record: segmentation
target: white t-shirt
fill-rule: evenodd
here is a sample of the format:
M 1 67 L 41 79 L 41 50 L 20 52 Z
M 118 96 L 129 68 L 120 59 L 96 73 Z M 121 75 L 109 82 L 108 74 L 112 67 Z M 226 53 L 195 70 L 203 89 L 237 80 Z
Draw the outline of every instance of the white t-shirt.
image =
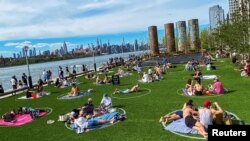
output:
M 82 129 L 86 129 L 88 127 L 88 123 L 86 118 L 82 117 L 80 117 L 73 122 Z
M 68 81 L 66 80 L 63 81 L 63 86 L 69 86 Z
M 110 97 L 103 97 L 101 101 L 101 104 L 105 104 L 103 105 L 108 106 L 112 104 L 112 101 Z
M 204 125 L 205 128 L 208 129 L 208 125 L 212 125 L 212 122 L 213 120 L 211 111 L 208 109 L 199 109 L 199 116 L 201 124 Z
M 17 83 L 15 79 L 11 78 L 10 82 L 11 80 L 11 85 L 16 85 L 16 83 Z

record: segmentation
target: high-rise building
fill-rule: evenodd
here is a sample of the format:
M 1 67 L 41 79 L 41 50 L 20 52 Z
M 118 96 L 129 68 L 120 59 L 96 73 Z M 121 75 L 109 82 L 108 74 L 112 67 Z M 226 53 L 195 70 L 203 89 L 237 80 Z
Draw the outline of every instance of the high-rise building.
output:
M 242 13 L 243 8 L 245 10 L 250 14 L 250 1 L 248 0 L 229 0 L 229 16 L 231 19 L 232 14 L 236 12 L 238 12 Z
M 33 56 L 36 56 L 36 48 L 33 48 Z
M 68 50 L 66 42 L 64 40 L 63 47 L 63 54 L 67 54 L 68 52 Z
M 209 8 L 209 17 L 210 29 L 212 30 L 217 28 L 220 24 L 224 22 L 224 10 L 219 5 L 215 5 L 215 6 Z
M 29 51 L 29 57 L 33 57 L 33 52 L 31 48 Z
M 134 47 L 135 47 L 134 51 L 138 51 L 139 49 L 139 45 L 137 40 L 135 40 Z
M 13 58 L 16 59 L 16 53 L 13 53 Z
M 22 49 L 22 57 L 25 57 L 26 55 L 25 49 L 23 47 Z
M 239 11 L 239 0 L 229 0 L 229 15 L 231 18 L 231 15 L 237 11 L 238 9 Z

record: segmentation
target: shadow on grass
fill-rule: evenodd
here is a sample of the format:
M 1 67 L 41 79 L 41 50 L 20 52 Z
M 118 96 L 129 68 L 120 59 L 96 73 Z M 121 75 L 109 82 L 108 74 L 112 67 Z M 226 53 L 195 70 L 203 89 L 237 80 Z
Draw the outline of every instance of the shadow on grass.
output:
M 117 108 L 123 108 L 127 106 L 123 105 L 115 105 L 112 107 Z
M 235 90 L 229 90 L 224 94 L 229 94 L 237 91 Z

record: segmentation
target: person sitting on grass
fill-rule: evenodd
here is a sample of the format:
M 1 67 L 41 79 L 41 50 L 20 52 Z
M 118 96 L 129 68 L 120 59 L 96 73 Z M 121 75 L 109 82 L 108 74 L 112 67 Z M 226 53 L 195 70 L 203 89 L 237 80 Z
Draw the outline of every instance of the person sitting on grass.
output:
M 103 109 L 107 109 L 106 110 L 112 106 L 112 99 L 108 96 L 109 95 L 105 93 L 103 96 L 103 97 L 100 103 L 100 107 Z
M 198 115 L 198 111 L 195 111 L 193 108 L 192 100 L 188 101 L 190 102 L 187 102 L 186 106 L 183 110 L 183 117 L 185 121 L 185 125 L 190 128 L 199 131 L 197 132 L 205 138 L 209 137 L 208 136 L 208 134 L 205 130 L 204 126 L 198 121 L 193 117 L 196 115 Z
M 139 88 L 139 84 L 134 85 L 131 89 L 120 90 L 116 89 L 113 93 L 114 94 L 120 93 L 125 94 L 137 92 Z
M 224 92 L 224 88 L 222 84 L 219 80 L 218 78 L 214 78 L 214 84 L 210 87 L 210 91 L 215 94 L 223 94 Z
M 63 85 L 64 87 L 68 87 L 69 85 L 69 83 L 66 77 L 65 78 L 63 81 Z
M 35 92 L 30 90 L 32 89 L 30 88 L 28 88 L 26 92 L 26 98 L 31 98 L 33 93 L 34 95 L 35 93 Z
M 200 81 L 200 79 L 197 79 L 195 84 L 194 87 L 194 94 L 197 96 L 201 96 L 203 91 L 203 87 Z
M 107 74 L 106 74 L 103 81 L 105 84 L 111 83 L 111 81 L 108 76 Z
M 87 104 L 86 102 L 83 107 L 84 111 L 87 115 L 93 115 L 94 111 L 94 107 L 92 98 L 88 98 Z
M 87 79 L 93 79 L 97 77 L 92 73 L 90 73 L 84 77 Z
M 105 84 L 103 80 L 100 79 L 99 75 L 97 75 L 96 80 L 96 84 Z
M 59 78 L 57 78 L 55 82 L 55 87 L 59 88 L 63 85 L 62 84 Z
M 188 95 L 190 96 L 194 95 L 194 93 L 192 85 L 192 79 L 188 79 L 187 84 L 186 82 L 185 90 L 186 90 Z
M 73 82 L 71 92 L 67 94 L 69 95 L 67 96 L 77 96 L 79 93 L 79 89 L 75 83 L 74 84 Z
M 197 69 L 196 69 L 193 75 L 194 80 L 200 80 L 202 76 L 202 73 Z
M 39 96 L 43 96 L 45 94 L 43 86 L 44 83 L 43 82 L 40 78 L 37 83 L 38 87 L 37 85 L 37 93 Z
M 214 102 L 214 105 L 216 109 L 211 108 L 211 101 L 207 100 L 206 99 L 203 103 L 203 108 L 202 108 L 198 110 L 199 112 L 199 117 L 201 124 L 205 127 L 206 131 L 208 129 L 208 125 L 212 125 L 213 123 L 213 117 L 216 117 L 214 118 L 219 117 L 217 116 L 223 114 L 223 111 L 217 102 Z

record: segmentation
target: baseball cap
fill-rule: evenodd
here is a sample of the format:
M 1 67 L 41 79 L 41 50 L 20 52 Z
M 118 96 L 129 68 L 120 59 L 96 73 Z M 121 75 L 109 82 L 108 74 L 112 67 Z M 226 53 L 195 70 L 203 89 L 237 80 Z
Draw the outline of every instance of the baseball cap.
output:
M 106 93 L 104 93 L 103 96 L 106 97 L 109 95 Z
M 211 101 L 207 100 L 206 99 L 203 103 L 203 106 L 207 108 L 209 108 L 211 105 Z

